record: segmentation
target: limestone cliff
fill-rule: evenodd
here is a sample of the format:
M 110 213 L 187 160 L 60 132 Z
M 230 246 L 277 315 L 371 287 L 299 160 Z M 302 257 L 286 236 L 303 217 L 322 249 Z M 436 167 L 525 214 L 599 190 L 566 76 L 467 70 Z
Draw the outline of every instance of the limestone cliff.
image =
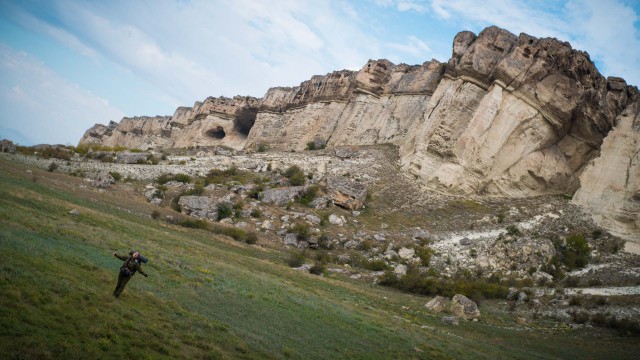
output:
M 87 131 L 81 142 L 130 147 L 184 147 L 194 145 L 224 145 L 239 149 L 252 149 L 260 143 L 277 150 L 303 150 L 311 140 L 332 146 L 389 143 L 398 145 L 402 170 L 427 188 L 452 194 L 524 197 L 545 194 L 575 193 L 574 201 L 590 211 L 600 224 L 629 239 L 640 238 L 640 204 L 638 158 L 640 135 L 638 115 L 640 100 L 635 87 L 628 86 L 623 79 L 600 75 L 587 53 L 573 49 L 568 43 L 549 38 L 540 39 L 524 34 L 518 36 L 497 27 L 489 27 L 477 35 L 463 31 L 454 38 L 452 56 L 446 64 L 432 60 L 416 66 L 396 65 L 386 60 L 371 60 L 358 71 L 343 70 L 312 78 L 295 87 L 273 87 L 262 97 L 209 98 L 189 108 L 178 108 L 172 117 L 125 118 L 119 124 L 97 125 Z

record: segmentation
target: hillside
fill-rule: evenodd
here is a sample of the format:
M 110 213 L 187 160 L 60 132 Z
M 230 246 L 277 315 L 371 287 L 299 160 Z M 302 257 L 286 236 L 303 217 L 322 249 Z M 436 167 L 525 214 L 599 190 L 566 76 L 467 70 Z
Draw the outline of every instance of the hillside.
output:
M 149 218 L 154 208 L 134 188 L 144 183 L 122 183 L 105 190 L 84 186 L 81 178 L 17 164 L 14 159 L 2 157 L 0 164 L 0 249 L 3 255 L 2 276 L 0 282 L 0 317 L 2 358 L 106 358 L 129 357 L 167 358 L 454 358 L 458 359 L 499 358 L 632 358 L 638 351 L 637 339 L 620 336 L 608 331 L 581 327 L 571 328 L 545 318 L 534 319 L 527 325 L 516 324 L 514 315 L 498 302 L 487 301 L 480 306 L 483 314 L 479 322 L 463 321 L 458 327 L 442 323 L 442 315 L 426 311 L 424 305 L 430 298 L 402 293 L 330 272 L 318 276 L 286 266 L 289 254 L 260 235 L 257 244 L 249 245 L 203 230 L 191 229 Z M 139 249 L 152 260 L 145 268 L 150 277 L 135 276 L 119 300 L 111 296 L 120 262 L 111 255 L 112 251 L 125 252 L 131 248 Z M 78 209 L 78 215 L 69 214 L 72 209 Z

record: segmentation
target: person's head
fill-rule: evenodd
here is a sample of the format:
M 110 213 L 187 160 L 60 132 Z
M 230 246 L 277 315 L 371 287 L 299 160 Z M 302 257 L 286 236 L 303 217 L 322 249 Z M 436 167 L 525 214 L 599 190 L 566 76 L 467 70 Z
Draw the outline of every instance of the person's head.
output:
M 133 254 L 131 256 L 135 259 L 139 257 L 139 252 L 135 251 L 137 252 L 133 252 Z

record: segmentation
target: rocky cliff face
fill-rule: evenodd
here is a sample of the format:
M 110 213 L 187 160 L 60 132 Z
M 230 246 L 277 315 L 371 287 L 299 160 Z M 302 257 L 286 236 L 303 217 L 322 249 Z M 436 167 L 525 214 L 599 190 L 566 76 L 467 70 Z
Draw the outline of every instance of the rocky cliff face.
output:
M 130 147 L 184 147 L 194 145 L 224 145 L 239 149 L 250 149 L 260 144 L 279 150 L 302 150 L 312 141 L 330 146 L 390 143 L 399 146 L 403 171 L 428 188 L 452 194 L 524 197 L 544 194 L 575 193 L 574 201 L 593 213 L 599 223 L 627 238 L 640 238 L 639 148 L 640 138 L 638 111 L 640 101 L 635 87 L 630 87 L 621 79 L 600 75 L 587 54 L 555 39 L 538 39 L 525 34 L 517 36 L 497 27 L 490 27 L 477 34 L 462 31 L 454 39 L 452 56 L 446 64 L 433 60 L 418 66 L 395 65 L 386 60 L 370 61 L 359 71 L 338 71 L 322 76 L 315 76 L 296 87 L 270 89 L 263 98 L 209 98 L 191 108 L 179 108 L 172 117 L 123 119 L 119 124 L 97 125 L 87 131 L 81 142 Z

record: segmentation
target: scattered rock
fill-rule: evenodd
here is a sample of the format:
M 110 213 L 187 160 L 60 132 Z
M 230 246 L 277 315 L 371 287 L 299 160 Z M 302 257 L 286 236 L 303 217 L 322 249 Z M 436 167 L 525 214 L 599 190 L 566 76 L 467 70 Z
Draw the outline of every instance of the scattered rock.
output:
M 415 250 L 413 249 L 402 247 L 398 252 L 399 257 L 403 259 L 408 259 L 412 258 L 415 254 Z
M 335 205 L 342 207 L 349 210 L 359 210 L 363 205 L 366 199 L 367 191 L 365 187 L 361 184 L 352 180 L 342 177 L 328 177 L 326 181 L 326 185 L 329 197 Z
M 452 299 L 450 310 L 455 315 L 463 318 L 469 320 L 480 316 L 480 312 L 477 306 L 477 304 L 465 296 L 460 294 L 456 294 Z
M 79 210 L 77 209 L 73 209 L 69 211 L 69 214 L 75 216 L 79 216 L 80 214 Z
M 394 273 L 398 276 L 402 276 L 406 274 L 407 270 L 407 266 L 403 264 L 398 264 L 394 269 Z
M 221 205 L 224 204 L 230 208 L 232 208 L 233 204 L 227 201 L 215 199 L 204 196 L 181 196 L 178 202 L 182 213 L 192 216 L 214 220 L 218 220 L 218 210 Z
M 510 287 L 508 291 L 507 300 L 512 300 L 516 299 L 517 296 L 519 292 L 518 288 Z
M 300 195 L 305 188 L 304 186 L 296 186 L 292 187 L 286 187 L 263 190 L 262 195 L 262 202 L 267 203 L 272 203 L 281 206 L 285 205 L 291 201 L 294 201 L 297 196 Z
M 359 246 L 359 242 L 355 240 L 350 240 L 344 244 L 344 248 L 347 249 L 351 249 L 351 250 L 355 249 Z
M 348 158 L 354 157 L 356 154 L 356 152 L 348 148 L 336 148 L 334 151 L 335 156 L 343 159 Z
M 346 221 L 343 216 L 339 216 L 334 214 L 331 214 L 329 217 L 329 223 L 333 225 L 343 226 L 344 225 Z
M 442 318 L 442 322 L 449 325 L 459 325 L 459 318 L 455 316 L 446 316 Z
M 526 293 L 524 292 L 519 292 L 518 295 L 517 300 L 518 302 L 522 302 L 526 301 L 528 297 Z
M 297 235 L 293 233 L 287 233 L 284 238 L 284 244 L 287 245 L 297 246 L 298 241 L 297 240 Z
M 519 325 L 528 325 L 528 320 L 525 318 L 521 317 L 517 317 L 516 319 L 516 323 Z
M 118 152 L 120 153 L 117 153 L 116 161 L 117 163 L 130 164 L 135 164 L 141 162 L 146 162 L 149 154 L 143 153 L 122 152 Z
M 307 214 L 305 217 L 305 219 L 313 224 L 319 225 L 322 221 L 321 218 L 314 214 Z
M 311 207 L 315 209 L 322 209 L 326 208 L 330 200 L 329 198 L 325 196 L 320 196 L 322 197 L 315 198 L 310 204 Z
M 382 234 L 381 234 L 377 233 L 379 234 L 374 234 L 373 237 L 376 241 L 380 241 L 381 242 L 386 241 L 386 237 Z
M 261 227 L 263 230 L 274 230 L 275 227 L 273 221 L 269 220 L 264 220 L 266 221 L 262 222 Z
M 465 237 L 466 238 L 462 238 L 459 242 L 460 245 L 466 246 L 471 244 L 471 240 L 470 239 Z
M 447 303 L 447 299 L 441 296 L 437 296 L 425 304 L 425 308 L 428 310 L 438 313 L 442 312 L 446 307 Z
M 108 188 L 115 183 L 113 176 L 106 171 L 101 171 L 97 172 L 91 172 L 86 175 L 86 179 L 88 179 L 91 185 L 91 186 L 99 188 Z

